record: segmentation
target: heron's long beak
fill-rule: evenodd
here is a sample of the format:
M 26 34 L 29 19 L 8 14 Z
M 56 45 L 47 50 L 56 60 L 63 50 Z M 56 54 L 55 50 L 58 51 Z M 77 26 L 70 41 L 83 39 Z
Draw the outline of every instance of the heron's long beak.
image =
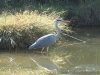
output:
M 72 20 L 64 20 L 64 22 L 70 22 Z

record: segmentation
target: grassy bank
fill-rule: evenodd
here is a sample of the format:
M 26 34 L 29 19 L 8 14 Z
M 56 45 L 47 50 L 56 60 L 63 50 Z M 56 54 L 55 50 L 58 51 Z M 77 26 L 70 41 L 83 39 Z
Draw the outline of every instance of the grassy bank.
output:
M 0 43 L 0 49 L 7 49 L 11 50 L 9 49 L 14 48 L 16 47 L 22 49 L 27 49 L 29 46 L 31 44 L 40 37 L 46 34 L 51 33 L 56 33 L 56 29 L 54 24 L 55 24 L 56 19 L 61 18 L 69 19 L 69 20 L 73 17 L 79 14 L 84 11 L 88 10 L 90 8 L 94 7 L 94 6 L 99 8 L 98 5 L 100 1 L 98 0 L 94 1 L 92 1 L 89 3 L 90 2 L 85 3 L 81 3 L 77 5 L 73 5 L 72 3 L 65 3 L 61 2 L 61 6 L 59 1 L 59 3 L 53 3 L 53 1 L 51 5 L 49 4 L 34 3 L 29 5 L 26 5 L 26 4 L 23 6 L 21 8 L 16 6 L 16 8 L 14 8 L 8 4 L 8 6 L 6 6 L 6 9 L 2 8 L 3 9 L 0 15 L 0 35 L 1 39 L 3 39 Z M 67 25 L 65 29 L 63 27 L 63 30 L 66 30 L 68 31 L 68 28 Z
M 55 22 L 57 18 L 58 20 L 59 16 L 59 11 L 58 13 L 54 12 L 50 13 L 52 14 L 47 14 L 44 12 L 43 12 L 40 14 L 37 10 L 35 11 L 31 11 L 27 10 L 23 12 L 17 12 L 13 14 L 8 12 L 3 12 L 0 16 L 0 36 L 2 40 L 1 40 L 0 44 L 0 48 L 3 49 L 9 49 L 17 47 L 18 48 L 23 49 L 27 49 L 31 43 L 32 44 L 37 39 L 40 37 L 49 33 L 56 33 Z

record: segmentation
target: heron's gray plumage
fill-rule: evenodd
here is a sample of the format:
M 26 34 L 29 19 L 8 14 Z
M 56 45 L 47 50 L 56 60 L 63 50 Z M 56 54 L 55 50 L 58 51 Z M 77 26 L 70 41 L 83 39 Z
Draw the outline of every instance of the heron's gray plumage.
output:
M 56 38 L 55 34 L 49 34 L 47 35 L 46 35 L 40 38 L 33 44 L 29 47 L 29 50 L 36 49 L 37 48 L 48 47 L 53 43 L 55 42 Z

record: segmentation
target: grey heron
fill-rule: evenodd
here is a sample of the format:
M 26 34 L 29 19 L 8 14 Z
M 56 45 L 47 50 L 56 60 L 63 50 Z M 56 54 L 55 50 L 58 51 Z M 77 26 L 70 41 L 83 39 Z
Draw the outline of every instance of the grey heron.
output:
M 58 26 L 59 24 L 65 22 L 62 20 L 56 20 L 56 24 L 55 25 L 58 32 L 56 33 L 58 34 L 48 34 L 41 37 L 34 43 L 28 48 L 30 50 L 40 48 L 42 48 L 42 50 L 41 53 L 45 47 L 46 49 L 48 54 L 48 52 L 49 46 L 53 44 L 58 38 L 60 34 L 60 30 L 61 31 L 59 27 Z

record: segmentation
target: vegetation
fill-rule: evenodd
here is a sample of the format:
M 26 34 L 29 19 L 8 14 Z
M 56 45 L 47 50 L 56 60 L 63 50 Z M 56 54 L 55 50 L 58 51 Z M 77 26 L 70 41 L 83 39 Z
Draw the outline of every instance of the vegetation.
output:
M 54 24 L 56 19 L 61 18 L 71 20 L 73 17 L 78 15 L 85 10 L 92 6 L 95 6 L 96 4 L 99 4 L 99 0 L 92 1 L 92 0 L 87 1 L 87 0 L 54 0 L 21 0 L 0 0 L 0 32 L 0 36 L 2 40 L 1 39 L 0 45 L 0 49 L 7 49 L 11 50 L 11 48 L 15 49 L 16 47 L 22 49 L 27 49 L 29 46 L 31 44 L 38 38 L 43 35 L 47 34 L 48 33 L 54 33 L 56 32 Z M 68 29 L 66 26 L 65 30 L 67 30 Z M 99 7 L 99 6 L 97 5 L 96 7 L 100 8 Z M 86 5 L 89 4 L 91 5 Z
M 98 0 L 94 0 L 96 1 L 92 1 L 89 3 L 81 4 L 80 7 L 76 8 L 78 9 L 72 10 L 77 14 L 74 14 L 76 15 L 71 18 L 71 22 L 70 22 L 69 26 L 74 28 L 77 27 L 77 28 L 80 27 L 100 27 L 100 15 L 99 17 L 100 13 L 100 6 L 99 8 L 100 1 Z M 74 10 L 79 10 L 77 12 Z
M 8 50 L 11 46 L 12 45 L 7 44 L 11 42 L 10 39 L 11 37 L 15 43 L 16 41 L 16 43 L 18 46 L 18 47 L 22 49 L 23 47 L 23 49 L 28 47 L 31 44 L 39 37 L 43 35 L 51 32 L 55 32 L 54 20 L 55 21 L 57 17 L 54 13 L 53 15 L 53 13 L 47 16 L 46 14 L 38 14 L 37 12 L 33 12 L 25 11 L 22 13 L 17 13 L 13 15 L 8 13 L 3 13 L 0 18 L 0 36 L 5 40 L 2 40 L 0 44 L 1 44 L 1 48 L 8 48 Z

